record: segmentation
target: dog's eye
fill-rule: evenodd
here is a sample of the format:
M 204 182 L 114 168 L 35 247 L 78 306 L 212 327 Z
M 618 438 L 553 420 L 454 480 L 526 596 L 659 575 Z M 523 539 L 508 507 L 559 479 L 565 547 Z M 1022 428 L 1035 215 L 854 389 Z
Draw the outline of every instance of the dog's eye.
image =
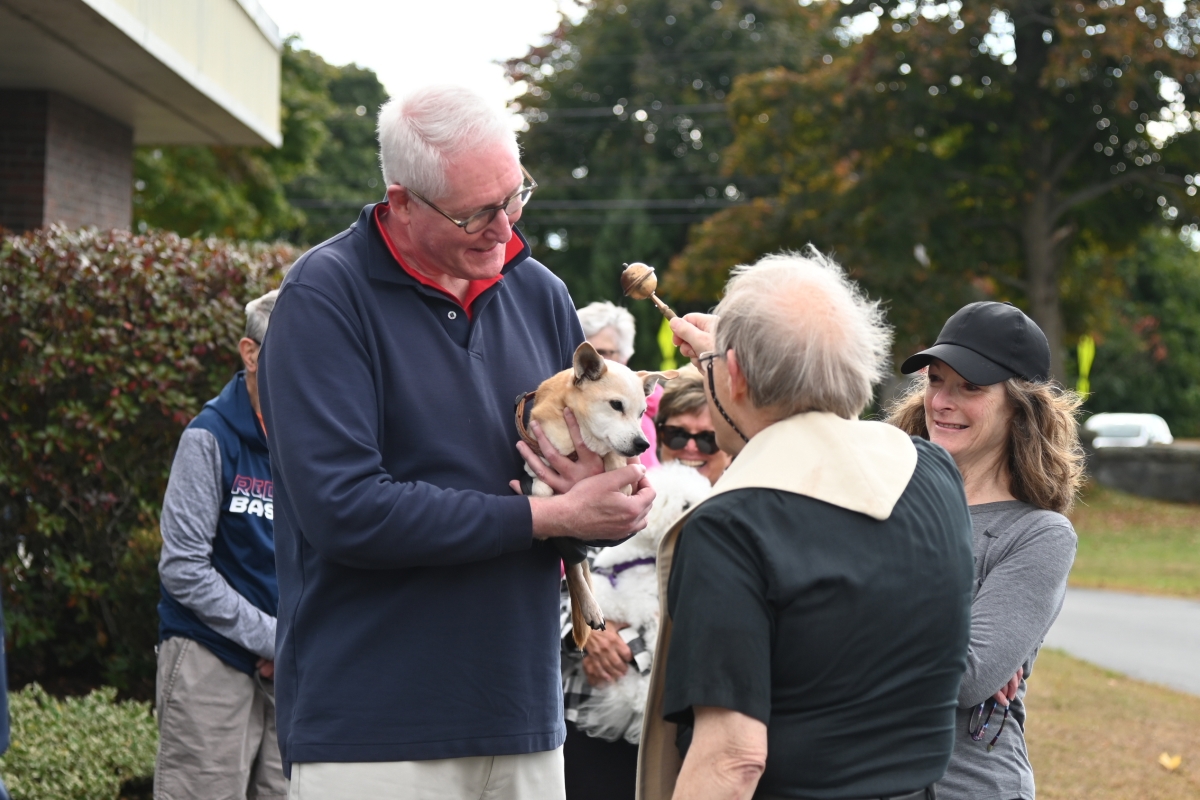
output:
M 618 400 L 610 400 L 610 406 L 615 410 L 620 413 L 624 413 L 624 406 L 622 402 Z
M 691 508 L 692 503 L 689 501 L 685 501 L 682 506 L 681 511 L 686 511 Z

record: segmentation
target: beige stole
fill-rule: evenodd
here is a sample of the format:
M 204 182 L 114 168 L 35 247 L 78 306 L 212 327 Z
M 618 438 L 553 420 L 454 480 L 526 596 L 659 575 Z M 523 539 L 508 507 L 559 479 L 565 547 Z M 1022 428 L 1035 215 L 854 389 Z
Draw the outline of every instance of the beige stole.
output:
M 710 497 L 738 489 L 765 488 L 803 495 L 880 520 L 887 519 L 910 481 L 917 463 L 917 452 L 910 438 L 899 429 L 883 423 L 844 419 L 827 412 L 809 412 L 775 423 L 752 438 L 717 482 Z M 667 588 L 674 554 L 683 525 L 695 508 L 679 517 L 660 543 L 657 559 L 660 623 L 639 750 L 637 782 L 637 800 L 670 800 L 682 762 L 676 746 L 676 725 L 662 720 L 662 707 L 667 659 L 672 627 L 667 610 Z

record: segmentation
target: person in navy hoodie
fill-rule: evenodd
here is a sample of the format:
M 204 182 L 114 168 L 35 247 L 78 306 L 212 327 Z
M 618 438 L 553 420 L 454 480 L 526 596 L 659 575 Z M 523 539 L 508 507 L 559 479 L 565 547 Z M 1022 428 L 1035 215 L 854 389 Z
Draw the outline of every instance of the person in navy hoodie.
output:
M 578 463 L 555 457 L 553 473 L 532 459 L 559 496 L 534 499 L 513 493 L 510 483 L 524 474 L 514 417 L 515 399 L 570 364 L 584 336 L 565 284 L 534 259 L 515 226 L 536 184 L 521 165 L 511 122 L 479 96 L 459 87 L 431 87 L 385 104 L 378 120 L 387 201 L 366 206 L 354 226 L 302 255 L 284 281 L 262 355 L 263 412 L 271 438 L 280 596 L 277 675 L 277 718 L 292 800 L 467 798 L 555 800 L 564 796 L 562 747 L 565 737 L 559 667 L 559 555 L 543 538 L 571 535 L 590 540 L 621 540 L 643 527 L 654 494 L 637 463 L 604 474 L 598 458 L 577 440 Z
M 288 790 L 276 737 L 273 677 L 278 596 L 273 535 L 273 487 L 266 432 L 261 422 L 257 380 L 259 351 L 278 292 L 273 291 L 247 304 L 245 336 L 238 345 L 244 366 L 214 399 L 209 401 L 183 433 L 173 463 L 161 513 L 162 550 L 159 567 L 161 590 L 156 702 L 160 738 L 154 780 L 155 800 L 180 800 L 197 797 L 219 800 L 285 798 Z

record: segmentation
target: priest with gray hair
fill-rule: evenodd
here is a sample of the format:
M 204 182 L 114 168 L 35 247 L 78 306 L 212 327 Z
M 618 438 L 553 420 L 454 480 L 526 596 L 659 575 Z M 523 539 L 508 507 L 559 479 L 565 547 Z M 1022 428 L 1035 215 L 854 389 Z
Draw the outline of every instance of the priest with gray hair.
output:
M 705 501 L 686 513 L 665 536 L 658 554 L 661 620 L 639 758 L 638 793 L 641 800 L 764 797 L 929 800 L 950 759 L 959 683 L 966 666 L 972 583 L 971 524 L 958 471 L 945 451 L 881 423 L 860 420 L 886 370 L 892 336 L 880 308 L 831 260 L 810 247 L 804 254 L 782 253 L 735 269 L 714 315 L 689 314 L 670 325 L 683 353 L 702 370 L 718 444 L 735 458 Z

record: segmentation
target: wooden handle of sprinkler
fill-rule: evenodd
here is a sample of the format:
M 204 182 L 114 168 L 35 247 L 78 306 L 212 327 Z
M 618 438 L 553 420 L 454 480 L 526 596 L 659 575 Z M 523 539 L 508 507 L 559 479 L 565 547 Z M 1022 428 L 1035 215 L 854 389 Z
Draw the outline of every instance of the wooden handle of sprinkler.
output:
M 659 310 L 668 320 L 674 319 L 678 316 L 672 309 L 657 297 L 657 295 L 652 293 L 649 297 Z

